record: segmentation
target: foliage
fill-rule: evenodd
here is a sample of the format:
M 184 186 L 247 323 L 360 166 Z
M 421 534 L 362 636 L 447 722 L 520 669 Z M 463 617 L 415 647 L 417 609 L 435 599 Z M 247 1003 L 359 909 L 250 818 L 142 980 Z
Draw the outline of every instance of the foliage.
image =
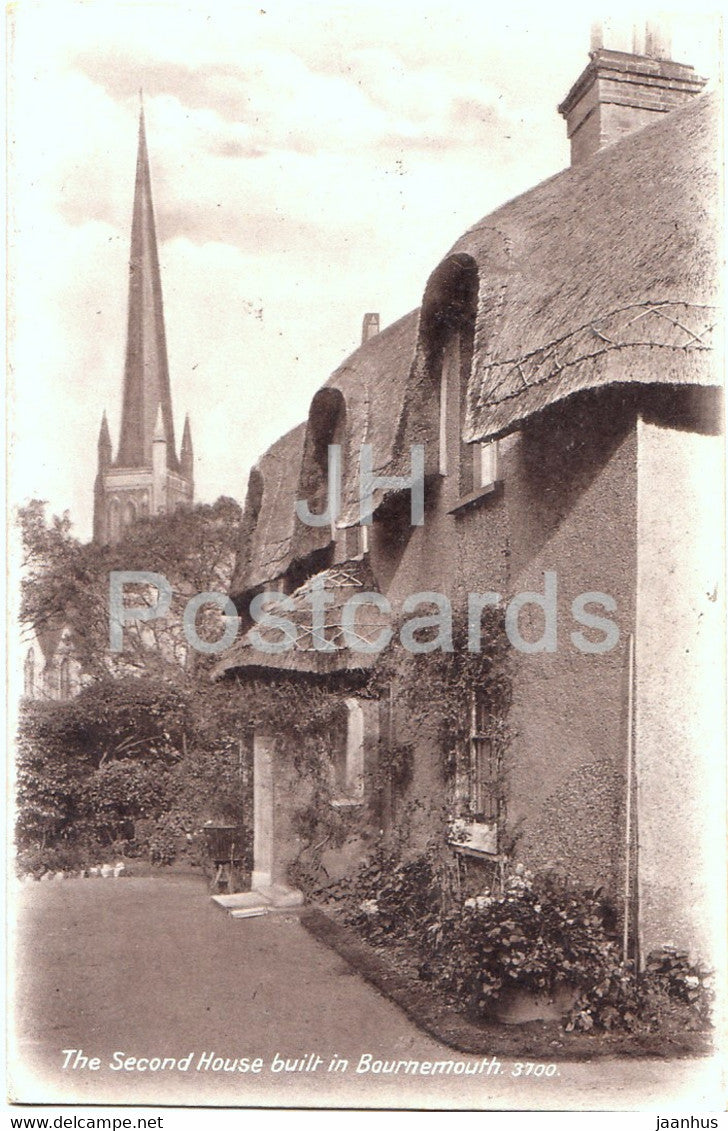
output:
M 362 928 L 367 937 L 375 941 L 383 941 L 392 937 L 416 942 L 438 917 L 444 914 L 449 902 L 446 893 L 448 889 L 435 850 L 431 850 L 406 862 L 400 860 L 396 851 L 381 850 L 359 873 L 356 883 L 356 897 L 351 910 L 351 920 Z
M 187 601 L 195 594 L 213 591 L 227 592 L 234 563 L 242 513 L 236 501 L 223 497 L 212 504 L 139 519 L 124 531 L 123 539 L 115 546 L 84 544 L 72 536 L 68 514 L 45 523 L 45 504 L 35 499 L 17 513 L 24 547 L 21 622 L 40 634 L 61 624 L 70 626 L 75 653 L 85 673 L 93 677 L 139 672 L 181 680 L 191 676 L 198 667 L 208 670 L 210 659 L 187 645 L 182 630 L 182 614 Z M 114 654 L 109 651 L 109 573 L 117 571 L 156 571 L 166 577 L 174 590 L 170 610 L 165 617 L 125 628 L 123 653 Z M 198 616 L 197 631 L 203 639 L 216 640 L 221 632 L 221 609 L 205 605 Z M 148 599 L 142 586 L 130 591 L 135 599 Z
M 350 835 L 367 835 L 373 817 L 382 815 L 379 807 L 387 794 L 397 800 L 396 830 L 387 831 L 386 870 L 397 869 L 415 844 L 421 843 L 422 835 L 444 834 L 453 810 L 453 779 L 457 760 L 468 747 L 473 689 L 478 687 L 485 699 L 488 735 L 504 770 L 496 783 L 498 810 L 505 825 L 505 755 L 509 740 L 507 718 L 511 696 L 507 639 L 498 612 L 486 609 L 482 615 L 481 652 L 468 652 L 464 617 L 455 618 L 452 652 L 414 653 L 398 644 L 398 632 L 355 692 L 361 698 L 369 697 L 389 705 L 392 725 L 381 732 L 375 756 L 367 758 L 366 793 L 371 808 L 343 814 L 330 806 L 330 755 L 332 732 L 343 694 L 306 685 L 303 696 L 292 680 L 267 682 L 260 687 L 261 702 L 275 703 L 274 714 L 279 720 L 276 731 L 297 767 L 316 782 L 315 796 L 295 817 L 295 829 L 305 844 L 296 871 L 296 881 L 309 891 L 320 889 L 322 880 L 319 857 L 324 847 L 339 847 Z M 413 789 L 415 745 L 411 732 L 423 734 L 439 748 L 441 771 L 451 793 L 440 805 L 425 804 Z M 407 738 L 397 737 L 399 718 L 407 719 Z M 506 829 L 499 831 L 505 843 Z
M 110 762 L 100 767 L 88 780 L 84 794 L 89 826 L 101 844 L 109 844 L 123 840 L 134 840 L 134 822 L 140 818 L 156 816 L 164 809 L 168 794 L 168 774 L 161 772 L 158 766 L 137 762 Z
M 647 956 L 646 971 L 654 984 L 664 990 L 670 998 L 688 1004 L 702 1022 L 709 1019 L 714 998 L 712 973 L 702 964 L 691 962 L 687 952 L 678 949 L 671 945 L 666 945 Z
M 77 844 L 62 844 L 56 846 L 34 847 L 21 849 L 17 854 L 16 865 L 19 875 L 29 875 L 39 878 L 47 872 L 76 872 L 85 870 L 91 862 L 89 854 L 84 846 Z
M 583 1030 L 620 1028 L 634 1031 L 659 1028 L 667 1022 L 686 1030 L 704 1029 L 710 1025 L 713 999 L 712 979 L 708 971 L 699 964 L 691 964 L 687 954 L 668 945 L 649 955 L 643 973 L 636 972 L 633 963 L 621 963 L 614 952 L 605 966 L 601 977 L 585 986 L 566 1020 L 566 1028 Z
M 36 500 L 18 512 L 24 550 L 21 620 L 41 635 L 68 624 L 75 654 L 81 663 L 86 684 L 78 697 L 68 702 L 30 702 L 23 705 L 19 737 L 17 846 L 27 853 L 81 845 L 97 856 L 111 842 L 129 853 L 147 851 L 163 860 L 189 846 L 205 819 L 239 817 L 249 779 L 248 769 L 241 770 L 241 747 L 252 700 L 211 686 L 208 673 L 213 659 L 188 648 L 182 634 L 182 612 L 189 597 L 204 591 L 227 591 L 234 563 L 242 510 L 234 500 L 222 497 L 215 504 L 137 520 L 115 546 L 84 545 L 72 536 L 69 515 L 46 521 L 44 504 Z M 141 631 L 124 630 L 124 652 L 116 657 L 109 652 L 109 573 L 113 570 L 146 570 L 164 574 L 174 589 L 169 616 L 141 625 Z M 199 612 L 196 629 L 202 638 L 217 639 L 221 632 L 220 608 L 206 606 Z
M 106 676 L 89 685 L 71 702 L 56 705 L 56 709 L 63 708 L 74 724 L 68 740 L 74 750 L 84 750 L 99 768 L 109 761 L 130 758 L 141 758 L 167 764 L 176 760 L 180 755 L 189 712 L 186 695 L 180 688 L 153 677 L 142 678 L 130 676 L 116 679 Z
M 414 769 L 414 744 L 410 742 L 394 742 L 390 745 L 382 741 L 379 746 L 376 772 L 371 775 L 370 786 L 376 789 L 381 789 L 388 784 L 401 795 L 405 793 L 412 782 Z
M 511 682 L 508 667 L 509 645 L 499 610 L 487 608 L 482 613 L 480 652 L 469 651 L 466 617 L 457 613 L 453 619 L 452 650 L 414 653 L 395 643 L 400 633 L 394 633 L 393 642 L 381 655 L 370 679 L 370 693 L 381 695 L 391 686 L 395 690 L 397 707 L 406 713 L 409 729 L 434 735 L 441 754 L 443 775 L 446 780 L 453 775 L 458 751 L 469 737 L 472 696 L 475 688 L 484 699 L 492 738 L 499 750 L 505 750 L 508 738 L 505 722 L 511 705 Z
M 574 991 L 574 1004 L 563 1020 L 568 1030 L 657 1028 L 668 1013 L 680 1012 L 681 1023 L 689 1028 L 704 1025 L 709 1019 L 710 995 L 707 972 L 689 964 L 687 955 L 668 947 L 649 958 L 645 973 L 639 976 L 631 963 L 623 963 L 619 946 L 607 927 L 612 913 L 600 890 L 575 890 L 549 876 L 534 877 L 519 866 L 497 890 L 464 899 L 452 869 L 432 845 L 428 851 L 404 863 L 395 854 L 379 853 L 353 879 L 330 886 L 325 893 L 346 920 L 370 942 L 391 945 L 393 941 L 404 945 L 416 959 L 420 976 L 453 993 L 475 1015 L 487 1015 L 504 992 L 516 987 L 550 997 L 562 986 Z
M 86 783 L 94 768 L 94 761 L 87 749 L 75 748 L 69 740 L 75 729 L 76 716 L 73 704 L 57 704 L 42 702 L 29 702 L 22 705 L 17 748 L 17 797 L 18 811 L 17 834 L 19 847 L 44 847 L 50 843 L 76 838 L 81 828 L 85 809 L 84 798 Z
M 241 811 L 251 815 L 249 758 L 240 738 L 245 732 L 246 705 L 240 704 L 237 714 L 230 702 L 216 733 L 214 723 L 217 689 L 192 686 L 185 689 L 151 678 L 131 677 L 116 679 L 108 677 L 87 686 L 77 698 L 66 702 L 27 701 L 22 705 L 18 741 L 18 819 L 16 832 L 19 850 L 50 849 L 54 846 L 81 845 L 96 856 L 111 844 L 130 854 L 151 849 L 163 839 L 165 847 L 156 852 L 160 859 L 187 847 L 206 819 L 240 819 Z M 151 820 L 156 840 L 143 825 Z
M 460 991 L 467 991 L 473 1009 L 486 1013 L 493 1001 L 508 987 L 517 986 L 539 994 L 553 995 L 559 985 L 579 988 L 592 986 L 619 957 L 617 946 L 607 935 L 600 890 L 575 891 L 545 879 L 535 885 L 531 874 L 518 868 L 506 881 L 502 892 L 473 897 L 465 901 L 462 912 L 436 924 L 434 929 L 435 947 L 447 984 Z

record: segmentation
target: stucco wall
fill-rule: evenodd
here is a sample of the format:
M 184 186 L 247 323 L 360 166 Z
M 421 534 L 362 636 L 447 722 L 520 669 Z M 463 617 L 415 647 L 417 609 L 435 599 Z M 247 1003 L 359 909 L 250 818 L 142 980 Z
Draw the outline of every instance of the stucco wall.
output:
M 639 853 L 639 900 L 643 954 L 669 941 L 715 961 L 716 941 L 723 927 L 725 791 L 723 696 L 724 679 L 723 624 L 723 438 L 640 422 L 638 426 L 638 566 L 639 588 L 636 624 L 636 726 L 635 735 Z
M 446 592 L 455 606 L 464 604 L 469 592 L 500 591 L 505 599 L 524 591 L 544 592 L 544 570 L 557 573 L 558 603 L 557 652 L 530 655 L 512 652 L 514 699 L 510 720 L 513 737 L 508 759 L 508 820 L 519 833 L 515 856 L 535 868 L 558 867 L 580 883 L 603 883 L 615 892 L 620 886 L 624 816 L 624 766 L 626 746 L 626 642 L 633 620 L 636 555 L 636 448 L 633 404 L 614 396 L 577 402 L 543 417 L 539 424 L 500 442 L 501 484 L 497 491 L 463 510 L 448 514 L 452 499 L 445 483 L 431 495 L 424 527 L 413 529 L 386 592 L 394 604 L 418 589 Z M 601 655 L 579 653 L 569 637 L 576 628 L 570 604 L 580 593 L 599 590 L 615 599 L 620 638 L 614 650 Z M 442 799 L 443 787 L 436 754 L 427 740 L 409 735 L 418 745 L 410 797 L 424 808 Z M 526 608 L 519 622 L 524 636 L 540 636 L 540 611 Z
M 516 853 L 532 867 L 560 869 L 576 883 L 604 884 L 614 896 L 619 889 L 623 852 L 627 713 L 626 642 L 633 623 L 636 557 L 636 450 L 633 409 L 616 398 L 605 398 L 560 411 L 523 434 L 516 468 L 506 490 L 510 497 L 510 592 L 544 591 L 544 571 L 554 571 L 558 587 L 558 646 L 554 653 L 514 654 L 514 700 L 511 717 L 514 739 L 511 757 L 509 819 L 522 830 Z M 615 600 L 616 612 L 593 609 L 617 622 L 620 638 L 610 651 L 593 654 L 579 651 L 570 636 L 581 629 L 572 616 L 571 603 L 583 592 L 600 592 Z M 535 610 L 534 637 L 540 633 L 541 613 Z M 526 635 L 527 616 L 520 618 Z

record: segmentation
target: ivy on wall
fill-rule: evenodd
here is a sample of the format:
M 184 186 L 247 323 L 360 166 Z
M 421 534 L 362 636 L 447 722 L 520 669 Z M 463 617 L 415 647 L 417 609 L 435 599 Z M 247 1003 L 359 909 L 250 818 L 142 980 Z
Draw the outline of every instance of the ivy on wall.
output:
M 320 854 L 326 848 L 340 848 L 349 837 L 370 835 L 382 822 L 381 802 L 384 791 L 392 791 L 399 799 L 397 839 L 403 852 L 417 816 L 443 844 L 452 807 L 457 765 L 468 745 L 472 697 L 476 689 L 484 702 L 489 738 L 502 769 L 495 784 L 503 823 L 506 811 L 509 733 L 507 720 L 511 702 L 511 681 L 508 669 L 508 643 L 499 612 L 485 609 L 482 620 L 480 652 L 468 651 L 466 617 L 455 618 L 452 651 L 411 652 L 399 644 L 400 633 L 395 631 L 390 646 L 381 652 L 373 668 L 359 676 L 355 690 L 342 684 L 336 689 L 289 677 L 240 681 L 240 692 L 255 708 L 251 724 L 272 734 L 278 751 L 301 775 L 316 783 L 313 799 L 294 815 L 294 828 L 303 841 L 306 866 L 297 871 L 296 879 L 308 887 L 306 872 L 320 880 Z M 332 740 L 344 699 L 353 695 L 378 701 L 387 706 L 391 724 L 383 726 L 364 786 L 368 803 L 343 812 L 332 806 L 331 768 Z M 426 740 L 439 762 L 441 796 L 425 799 L 411 794 L 416 750 Z M 422 631 L 418 642 L 425 643 L 427 630 Z

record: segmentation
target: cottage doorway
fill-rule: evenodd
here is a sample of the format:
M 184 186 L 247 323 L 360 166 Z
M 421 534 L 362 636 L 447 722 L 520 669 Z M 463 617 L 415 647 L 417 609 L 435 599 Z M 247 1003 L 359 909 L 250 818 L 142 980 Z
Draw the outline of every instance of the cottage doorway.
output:
M 253 737 L 253 871 L 251 881 L 251 892 L 234 897 L 238 907 L 230 912 L 236 917 L 300 905 L 304 901 L 301 892 L 288 886 L 286 863 L 290 833 L 285 807 L 290 805 L 290 798 L 285 781 L 284 767 L 276 763 L 275 743 L 272 736 L 261 734 Z
M 253 745 L 254 764 L 253 771 L 254 822 L 254 858 L 252 880 L 252 889 L 270 888 L 273 882 L 274 835 L 273 760 L 272 740 L 269 736 L 255 735 Z

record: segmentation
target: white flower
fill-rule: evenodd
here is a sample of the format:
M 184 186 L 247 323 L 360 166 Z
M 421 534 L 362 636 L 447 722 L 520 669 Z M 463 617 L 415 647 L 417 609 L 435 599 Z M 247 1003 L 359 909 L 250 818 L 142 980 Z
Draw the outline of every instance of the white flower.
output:
M 372 916 L 377 914 L 379 910 L 377 900 L 370 899 L 365 901 L 360 904 L 360 909 L 366 914 Z

